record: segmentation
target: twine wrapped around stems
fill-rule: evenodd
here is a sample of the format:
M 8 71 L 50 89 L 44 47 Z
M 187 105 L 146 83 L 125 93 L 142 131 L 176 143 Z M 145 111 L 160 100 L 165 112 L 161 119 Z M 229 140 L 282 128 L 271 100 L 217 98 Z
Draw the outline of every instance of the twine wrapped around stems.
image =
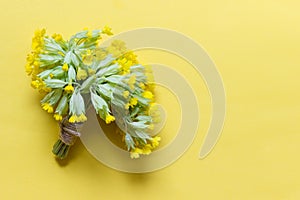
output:
M 74 144 L 78 136 L 79 138 L 80 136 L 80 131 L 83 125 L 83 122 L 71 123 L 68 121 L 68 117 L 64 117 L 62 121 L 59 123 L 60 129 L 60 131 L 59 140 L 54 144 L 52 152 L 56 155 L 56 157 L 60 159 L 64 159 L 68 154 L 71 145 L 72 146 Z

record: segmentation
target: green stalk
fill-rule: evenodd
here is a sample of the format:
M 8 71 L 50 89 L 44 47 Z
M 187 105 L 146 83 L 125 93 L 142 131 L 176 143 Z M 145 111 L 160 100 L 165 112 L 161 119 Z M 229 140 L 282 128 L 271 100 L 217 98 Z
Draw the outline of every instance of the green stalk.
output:
M 54 144 L 53 149 L 52 151 L 55 156 L 60 159 L 63 159 L 67 157 L 70 147 L 71 146 L 66 144 L 60 139 Z

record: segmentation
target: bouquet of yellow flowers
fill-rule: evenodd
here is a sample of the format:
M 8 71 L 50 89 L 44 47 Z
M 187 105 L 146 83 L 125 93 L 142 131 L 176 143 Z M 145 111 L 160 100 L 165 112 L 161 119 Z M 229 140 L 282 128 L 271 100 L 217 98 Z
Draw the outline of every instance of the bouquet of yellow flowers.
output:
M 42 108 L 49 113 L 53 114 L 54 119 L 59 122 L 60 130 L 59 140 L 54 144 L 52 152 L 60 159 L 64 159 L 67 155 L 70 147 L 80 135 L 80 129 L 87 119 L 86 112 L 89 106 L 94 108 L 99 117 L 108 124 L 115 121 L 122 133 L 124 143 L 132 158 L 138 158 L 140 154 L 150 154 L 152 150 L 159 145 L 160 137 L 153 135 L 151 131 L 155 123 L 156 116 L 151 111 L 155 106 L 153 76 L 150 67 L 139 64 L 134 53 L 127 49 L 124 41 L 114 40 L 109 47 L 100 47 L 98 44 L 102 35 L 112 35 L 111 28 L 106 26 L 101 30 L 84 30 L 79 32 L 72 36 L 69 40 L 65 40 L 60 34 L 47 35 L 45 29 L 37 30 L 32 40 L 32 49 L 27 58 L 26 70 L 27 74 L 31 76 L 31 85 L 44 95 L 41 101 Z

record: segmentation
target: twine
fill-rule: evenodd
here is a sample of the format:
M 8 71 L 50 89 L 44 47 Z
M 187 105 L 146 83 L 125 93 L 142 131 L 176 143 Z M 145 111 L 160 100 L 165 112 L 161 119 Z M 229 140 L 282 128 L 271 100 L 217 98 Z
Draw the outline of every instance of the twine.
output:
M 66 117 L 59 123 L 60 129 L 60 140 L 64 143 L 70 146 L 74 144 L 78 136 L 79 137 L 81 136 L 80 132 L 79 132 L 82 127 L 83 123 L 71 123 L 68 121 L 68 117 Z

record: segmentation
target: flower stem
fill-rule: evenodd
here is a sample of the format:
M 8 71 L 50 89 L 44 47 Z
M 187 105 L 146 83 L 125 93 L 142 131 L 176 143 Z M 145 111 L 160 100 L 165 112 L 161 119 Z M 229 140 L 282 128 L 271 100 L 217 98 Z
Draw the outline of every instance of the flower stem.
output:
M 56 140 L 58 141 L 54 144 L 52 152 L 55 154 L 57 158 L 62 159 L 66 158 L 68 154 L 70 147 L 71 146 L 66 144 L 60 139 L 58 140 Z

